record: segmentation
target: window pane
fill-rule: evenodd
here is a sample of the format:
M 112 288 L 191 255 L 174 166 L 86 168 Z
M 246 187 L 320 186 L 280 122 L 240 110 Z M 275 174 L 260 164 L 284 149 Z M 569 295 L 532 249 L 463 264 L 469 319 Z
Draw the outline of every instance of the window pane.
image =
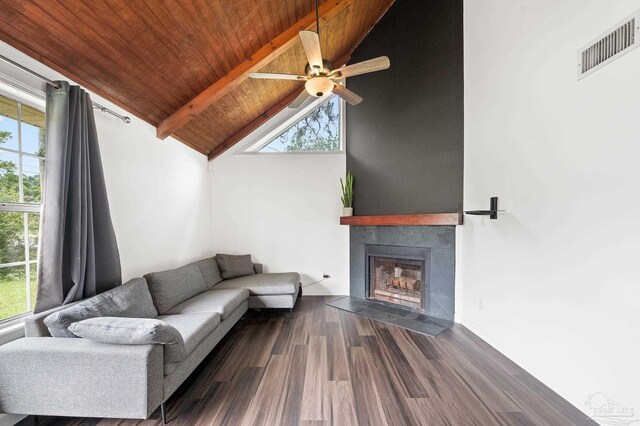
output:
M 43 175 L 44 160 L 34 157 L 26 156 L 22 156 L 24 203 L 41 203 L 41 179 Z
M 18 174 L 19 154 L 4 151 L 0 149 L 0 202 L 19 202 L 19 181 Z
M 27 153 L 36 154 L 44 157 L 44 148 L 45 134 L 44 130 L 45 126 L 45 116 L 43 112 L 28 106 L 21 104 L 21 110 L 22 126 L 21 130 L 22 142 L 22 151 Z
M 26 296 L 26 270 L 25 266 L 15 266 L 11 267 L 0 268 L 0 320 L 13 316 L 22 314 L 28 312 Z
M 28 235 L 29 241 L 29 257 L 31 261 L 37 260 L 38 243 L 39 235 L 39 228 L 40 214 L 34 213 L 28 213 L 28 227 L 29 231 Z
M 340 150 L 340 131 L 339 98 L 333 95 L 330 99 L 313 110 L 282 133 L 258 151 L 263 153 L 274 152 L 328 152 Z
M 0 147 L 18 150 L 18 134 L 17 111 L 17 102 L 0 95 Z
M 24 213 L 14 212 L 0 212 L 0 263 L 11 263 L 25 260 L 24 245 Z

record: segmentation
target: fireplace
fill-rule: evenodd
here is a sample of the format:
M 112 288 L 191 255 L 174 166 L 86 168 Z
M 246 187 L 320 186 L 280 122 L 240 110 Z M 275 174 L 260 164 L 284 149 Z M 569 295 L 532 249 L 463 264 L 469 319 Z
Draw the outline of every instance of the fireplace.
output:
M 399 305 L 423 313 L 427 311 L 429 305 L 428 296 L 428 271 L 430 256 L 430 250 L 426 248 L 395 246 L 366 245 L 366 298 L 390 304 Z

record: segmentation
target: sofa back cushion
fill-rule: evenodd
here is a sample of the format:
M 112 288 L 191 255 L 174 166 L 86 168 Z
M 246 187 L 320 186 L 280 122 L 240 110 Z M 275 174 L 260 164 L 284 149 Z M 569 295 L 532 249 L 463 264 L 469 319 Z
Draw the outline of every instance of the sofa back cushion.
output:
M 215 258 L 219 266 L 221 273 L 222 279 L 228 279 L 255 274 L 254 265 L 249 254 L 243 255 L 217 254 Z
M 159 313 L 163 314 L 175 306 L 208 289 L 199 266 L 191 264 L 182 267 L 166 271 L 156 272 L 145 275 L 154 305 Z
M 171 325 L 158 319 L 134 318 L 104 317 L 97 317 L 84 320 L 71 324 L 69 330 L 78 337 L 105 343 L 127 345 L 159 344 L 164 346 L 164 357 L 165 363 L 179 362 L 185 358 L 187 354 L 185 343 L 179 331 Z
M 204 259 L 198 262 L 195 262 L 194 265 L 198 266 L 203 276 L 207 289 L 210 289 L 217 284 L 223 280 L 220 271 L 218 264 L 214 256 L 213 258 Z
M 146 282 L 144 278 L 135 278 L 122 285 L 61 310 L 55 312 L 46 317 L 44 321 L 52 337 L 77 337 L 68 330 L 71 324 L 85 319 L 108 316 L 115 317 L 150 318 L 155 318 L 158 314 L 155 308 Z

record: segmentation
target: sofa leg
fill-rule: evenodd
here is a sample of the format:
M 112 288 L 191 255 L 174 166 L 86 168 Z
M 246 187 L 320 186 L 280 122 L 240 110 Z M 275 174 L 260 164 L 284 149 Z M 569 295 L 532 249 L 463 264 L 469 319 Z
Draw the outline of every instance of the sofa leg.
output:
M 289 308 L 289 319 L 293 319 L 293 307 L 291 308 Z
M 162 402 L 160 407 L 161 409 L 162 426 L 166 425 L 166 417 L 165 404 L 166 403 Z

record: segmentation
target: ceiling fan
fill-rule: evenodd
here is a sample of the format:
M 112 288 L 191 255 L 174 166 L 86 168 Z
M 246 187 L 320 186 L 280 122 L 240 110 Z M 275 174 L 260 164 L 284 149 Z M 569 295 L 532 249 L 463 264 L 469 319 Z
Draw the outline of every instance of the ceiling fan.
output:
M 305 89 L 289 106 L 289 108 L 299 108 L 311 97 L 322 97 L 332 92 L 353 106 L 362 102 L 363 98 L 342 86 L 339 82 L 345 78 L 386 69 L 390 67 L 390 62 L 388 56 L 383 56 L 335 69 L 331 62 L 322 57 L 319 35 L 319 21 L 318 0 L 316 0 L 316 26 L 317 32 L 304 30 L 299 33 L 308 61 L 303 75 L 253 72 L 248 75 L 252 78 L 261 79 L 277 79 L 305 81 Z

